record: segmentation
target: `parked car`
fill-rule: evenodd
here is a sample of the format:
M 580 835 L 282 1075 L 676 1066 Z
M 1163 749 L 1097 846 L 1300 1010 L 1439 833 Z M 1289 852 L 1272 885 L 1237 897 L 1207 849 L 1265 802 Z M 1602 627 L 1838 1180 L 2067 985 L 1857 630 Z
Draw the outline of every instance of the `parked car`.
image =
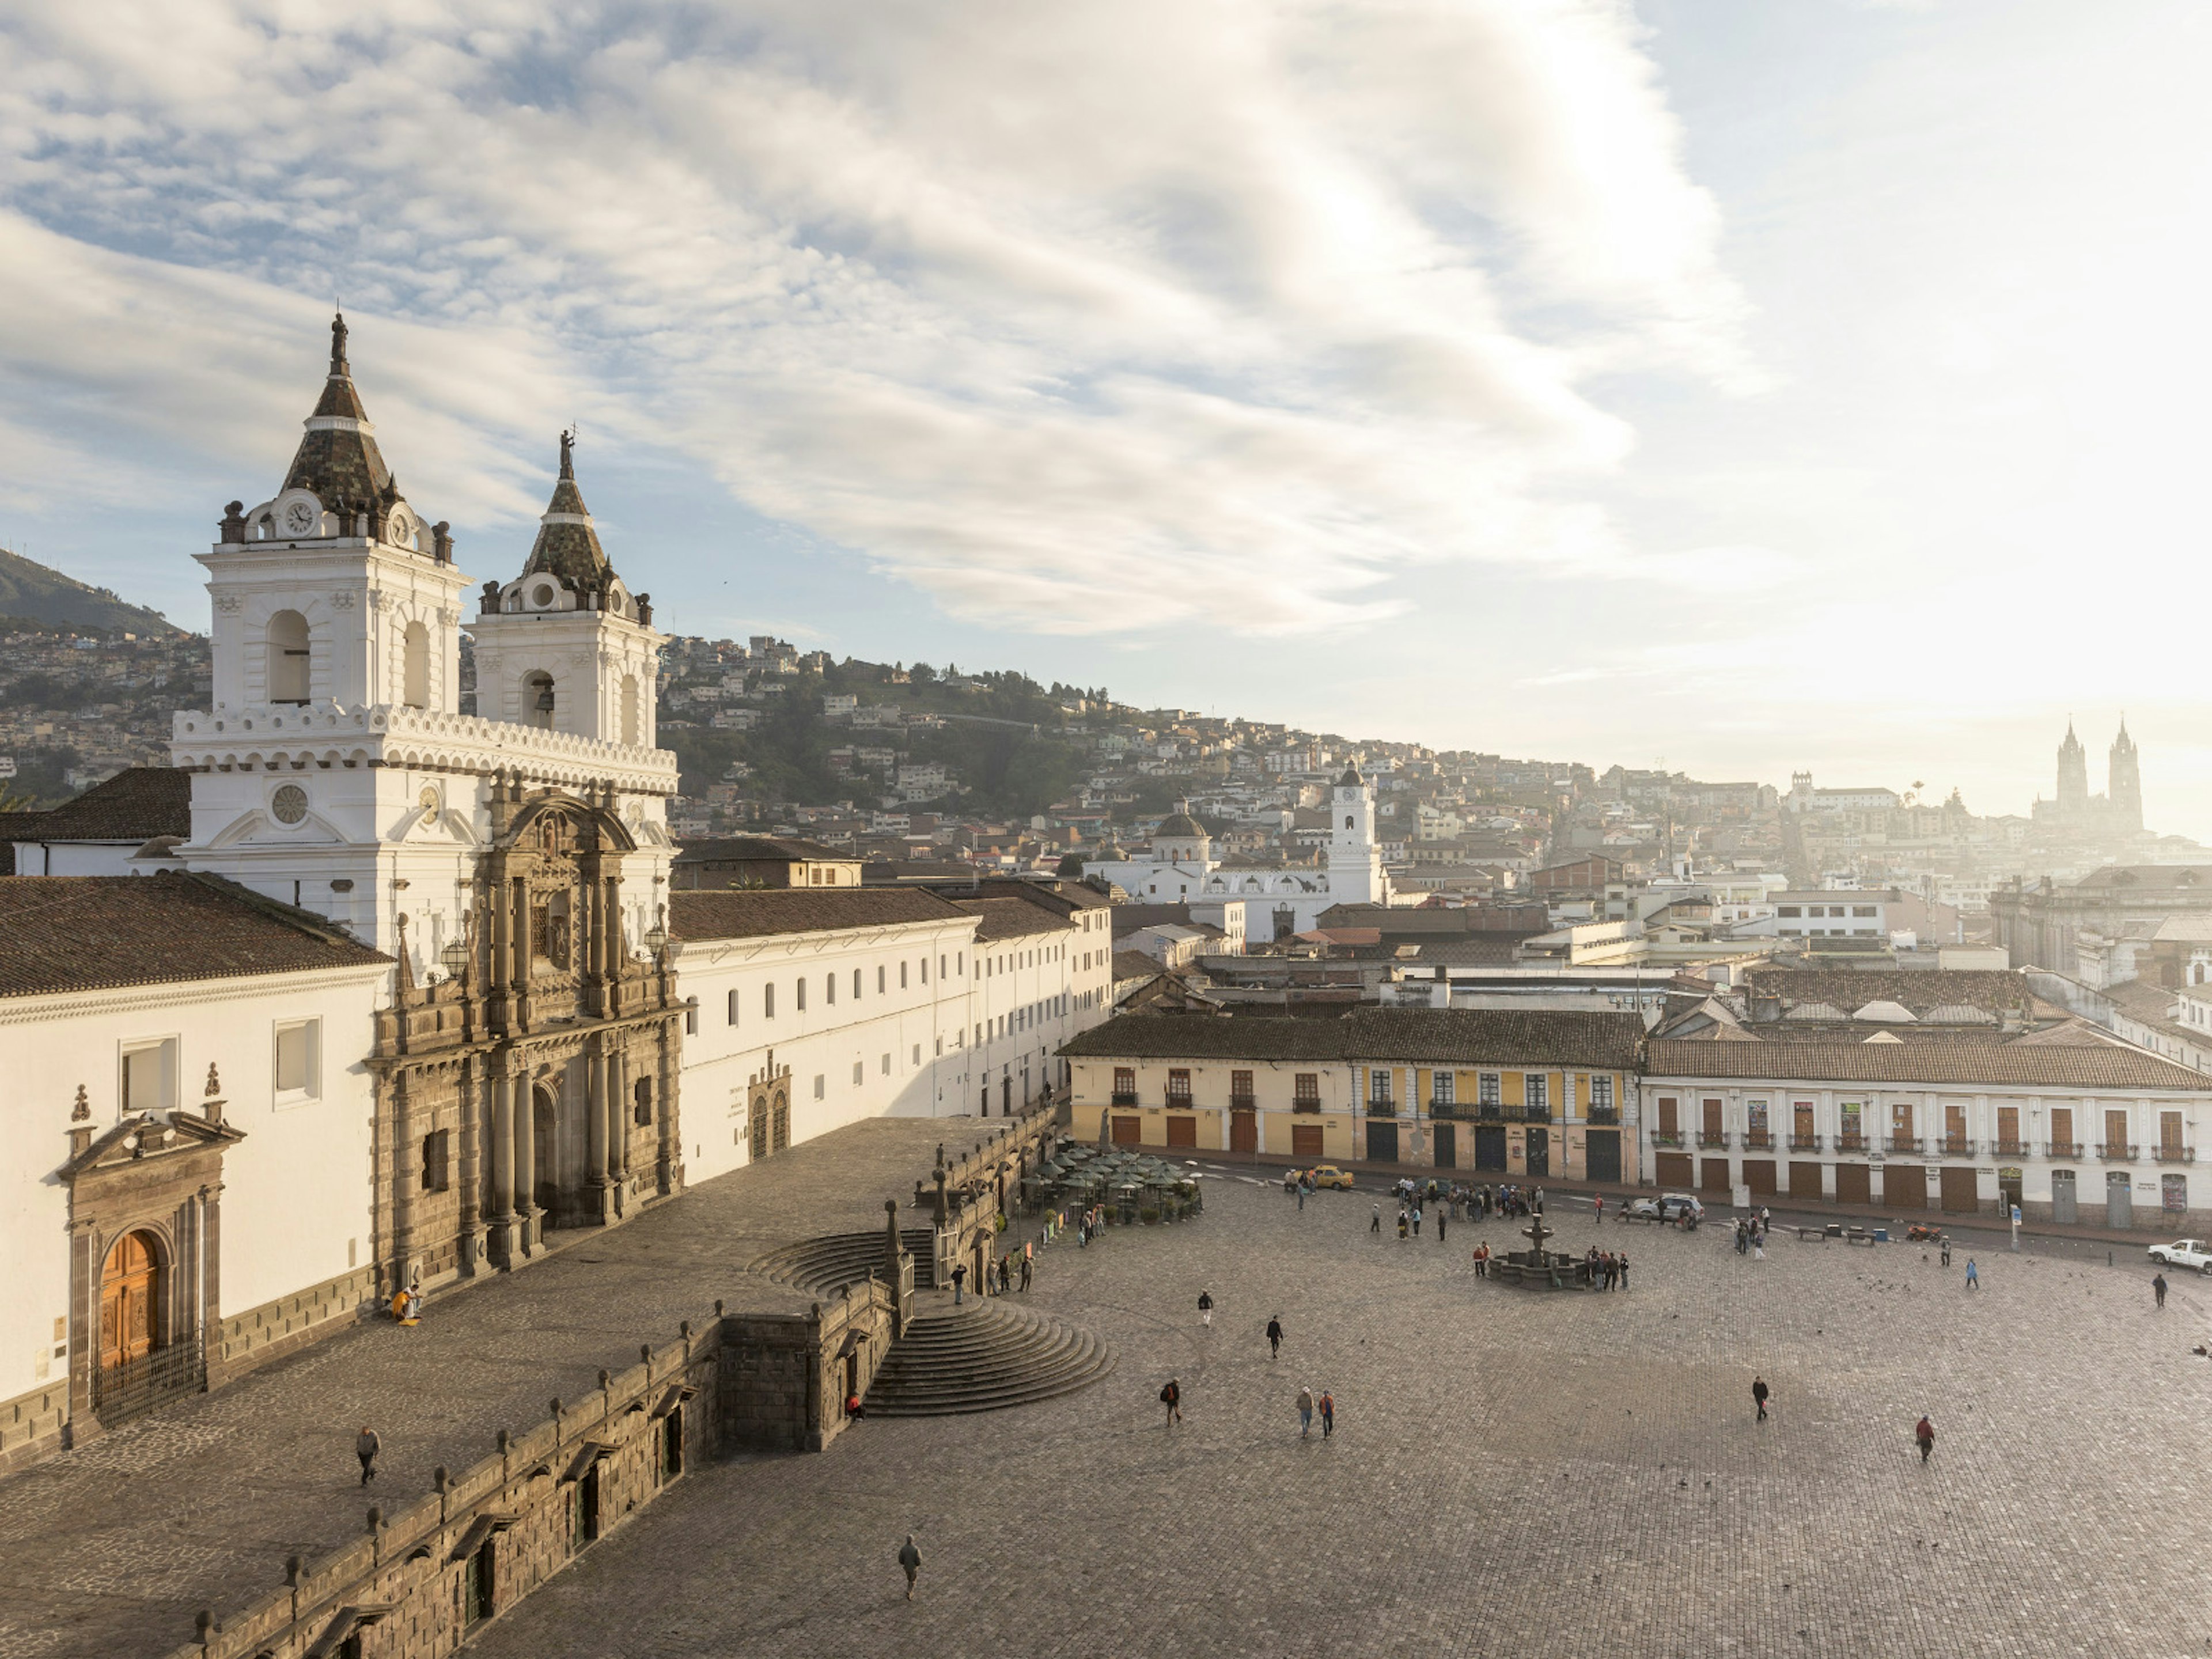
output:
M 1285 1173 L 1284 1183 L 1286 1191 L 1296 1187 L 1302 1175 L 1310 1178 L 1316 1190 L 1333 1188 L 1349 1190 L 1353 1188 L 1354 1181 L 1352 1175 L 1334 1165 L 1322 1164 L 1302 1170 L 1294 1168 Z
M 2212 1274 L 2212 1245 L 2203 1240 L 2184 1239 L 2171 1243 L 2149 1247 L 2148 1253 L 2150 1260 L 2156 1263 L 2194 1269 L 2203 1274 Z
M 1704 1219 L 1705 1210 L 1701 1201 L 1693 1195 L 1686 1194 L 1665 1194 L 1656 1199 L 1640 1198 L 1630 1201 L 1620 1212 L 1622 1219 L 1677 1224 L 1693 1229 Z

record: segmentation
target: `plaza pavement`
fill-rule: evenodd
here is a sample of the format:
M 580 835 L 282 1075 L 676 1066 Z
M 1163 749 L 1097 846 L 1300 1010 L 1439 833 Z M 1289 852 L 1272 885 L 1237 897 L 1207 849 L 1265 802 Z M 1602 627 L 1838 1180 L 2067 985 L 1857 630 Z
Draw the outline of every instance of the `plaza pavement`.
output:
M 500 1656 L 1114 1655 L 1792 1656 L 2203 1655 L 2212 1642 L 2212 1564 L 2195 1540 L 2208 1464 L 2212 1364 L 2185 1351 L 2212 1335 L 2212 1286 L 2178 1275 L 2167 1309 L 2154 1310 L 2139 1243 L 2107 1269 L 2101 1249 L 1975 1248 L 1984 1288 L 1972 1294 L 1917 1246 L 1775 1242 L 1764 1261 L 1735 1256 L 1722 1226 L 1689 1235 L 1553 1211 L 1565 1244 L 1627 1249 L 1633 1288 L 1611 1296 L 1532 1293 L 1475 1279 L 1467 1259 L 1479 1236 L 1504 1247 L 1509 1224 L 1453 1226 L 1448 1247 L 1365 1232 L 1373 1193 L 1317 1194 L 1306 1206 L 1234 1172 L 1209 1187 L 1206 1216 L 1180 1226 L 1113 1231 L 1087 1252 L 1062 1241 L 1043 1255 L 1030 1304 L 1111 1340 L 1119 1369 L 1086 1393 L 988 1416 L 863 1423 L 823 1456 L 745 1456 L 705 1467 L 491 1628 L 470 1651 Z M 1335 1392 L 1339 1433 L 1300 1442 L 1293 1401 L 1301 1382 Z M 919 1601 L 906 1604 L 894 1553 L 910 1530 L 926 1557 Z M 1170 1372 L 1182 1382 L 1187 1422 L 1169 1431 L 1155 1395 Z M 1773 1420 L 1755 1425 L 1748 1387 L 1757 1368 L 1775 1389 Z M 1923 1409 L 1940 1431 L 1933 1463 L 1920 1466 L 1910 1431 Z M 1261 1332 L 1273 1313 L 1289 1331 L 1280 1361 L 1270 1361 Z M 1220 1304 L 1210 1332 L 1194 1310 L 1201 1287 Z
M 684 1319 L 704 1324 L 720 1297 L 735 1310 L 805 1311 L 810 1297 L 743 1271 L 744 1264 L 788 1242 L 826 1233 L 881 1229 L 885 1197 L 912 1198 L 914 1180 L 930 1172 L 940 1140 L 952 1158 L 998 1126 L 973 1120 L 884 1119 L 854 1125 L 706 1184 L 613 1229 L 553 1236 L 556 1251 L 525 1271 L 432 1297 L 423 1325 L 410 1330 L 380 1319 L 310 1346 L 216 1391 L 179 1402 L 95 1442 L 0 1480 L 0 1659 L 123 1659 L 167 1653 L 191 1637 L 196 1610 L 229 1611 L 281 1584 L 287 1555 L 313 1557 L 359 1535 L 372 1502 L 390 1510 L 431 1490 L 434 1466 L 461 1469 L 491 1451 L 497 1430 L 537 1423 L 554 1397 L 575 1398 L 595 1383 L 599 1370 L 635 1364 L 641 1343 L 672 1341 Z M 363 1423 L 377 1428 L 385 1446 L 375 1485 L 362 1491 L 352 1443 Z

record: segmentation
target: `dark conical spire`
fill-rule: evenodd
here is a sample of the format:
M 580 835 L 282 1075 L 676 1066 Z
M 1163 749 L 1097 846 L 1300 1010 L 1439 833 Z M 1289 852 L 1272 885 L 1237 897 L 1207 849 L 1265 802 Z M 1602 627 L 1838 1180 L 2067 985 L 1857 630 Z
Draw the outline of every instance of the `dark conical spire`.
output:
M 559 434 L 559 475 L 524 574 L 550 573 L 577 593 L 604 592 L 614 575 L 574 477 L 573 458 L 575 434 L 571 428 Z
M 349 330 L 341 313 L 331 324 L 330 363 L 325 383 L 287 476 L 284 489 L 310 491 L 327 508 L 370 514 L 374 533 L 380 534 L 386 514 L 401 499 L 368 422 L 365 409 L 351 379 L 347 351 Z

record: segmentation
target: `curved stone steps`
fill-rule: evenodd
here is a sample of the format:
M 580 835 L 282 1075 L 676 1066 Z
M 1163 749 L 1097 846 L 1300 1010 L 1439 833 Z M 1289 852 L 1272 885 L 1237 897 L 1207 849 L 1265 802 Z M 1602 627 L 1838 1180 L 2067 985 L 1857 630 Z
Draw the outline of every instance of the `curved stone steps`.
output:
M 867 1391 L 868 1413 L 886 1417 L 949 1415 L 1006 1408 L 1062 1395 L 1087 1387 L 1113 1369 L 1114 1355 L 1104 1343 L 1089 1333 L 1036 1315 L 987 1304 L 917 1316 L 894 1346 Z
M 751 1270 L 777 1282 L 812 1292 L 830 1292 L 862 1279 L 872 1270 L 879 1279 L 888 1278 L 885 1235 L 881 1231 L 826 1236 L 802 1241 L 765 1255 L 750 1264 Z M 934 1239 L 930 1228 L 902 1230 L 901 1244 L 915 1259 L 916 1289 L 933 1287 Z

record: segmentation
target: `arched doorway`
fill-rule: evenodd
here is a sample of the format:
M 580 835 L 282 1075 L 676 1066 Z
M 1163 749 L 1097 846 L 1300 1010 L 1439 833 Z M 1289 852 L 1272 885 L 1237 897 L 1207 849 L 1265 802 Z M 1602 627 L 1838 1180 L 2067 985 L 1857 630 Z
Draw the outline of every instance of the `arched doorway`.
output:
M 118 1238 L 106 1256 L 101 1279 L 100 1362 L 103 1370 L 112 1370 L 143 1358 L 161 1346 L 160 1245 L 152 1234 L 138 1230 Z
M 557 1184 L 554 1159 L 557 1148 L 556 1103 L 550 1091 L 541 1085 L 532 1090 L 532 1137 L 533 1202 L 549 1218 L 543 1225 L 550 1225 L 555 1211 Z
M 787 1149 L 791 1144 L 789 1097 L 786 1089 L 779 1086 L 772 1099 L 773 1150 L 778 1152 Z

